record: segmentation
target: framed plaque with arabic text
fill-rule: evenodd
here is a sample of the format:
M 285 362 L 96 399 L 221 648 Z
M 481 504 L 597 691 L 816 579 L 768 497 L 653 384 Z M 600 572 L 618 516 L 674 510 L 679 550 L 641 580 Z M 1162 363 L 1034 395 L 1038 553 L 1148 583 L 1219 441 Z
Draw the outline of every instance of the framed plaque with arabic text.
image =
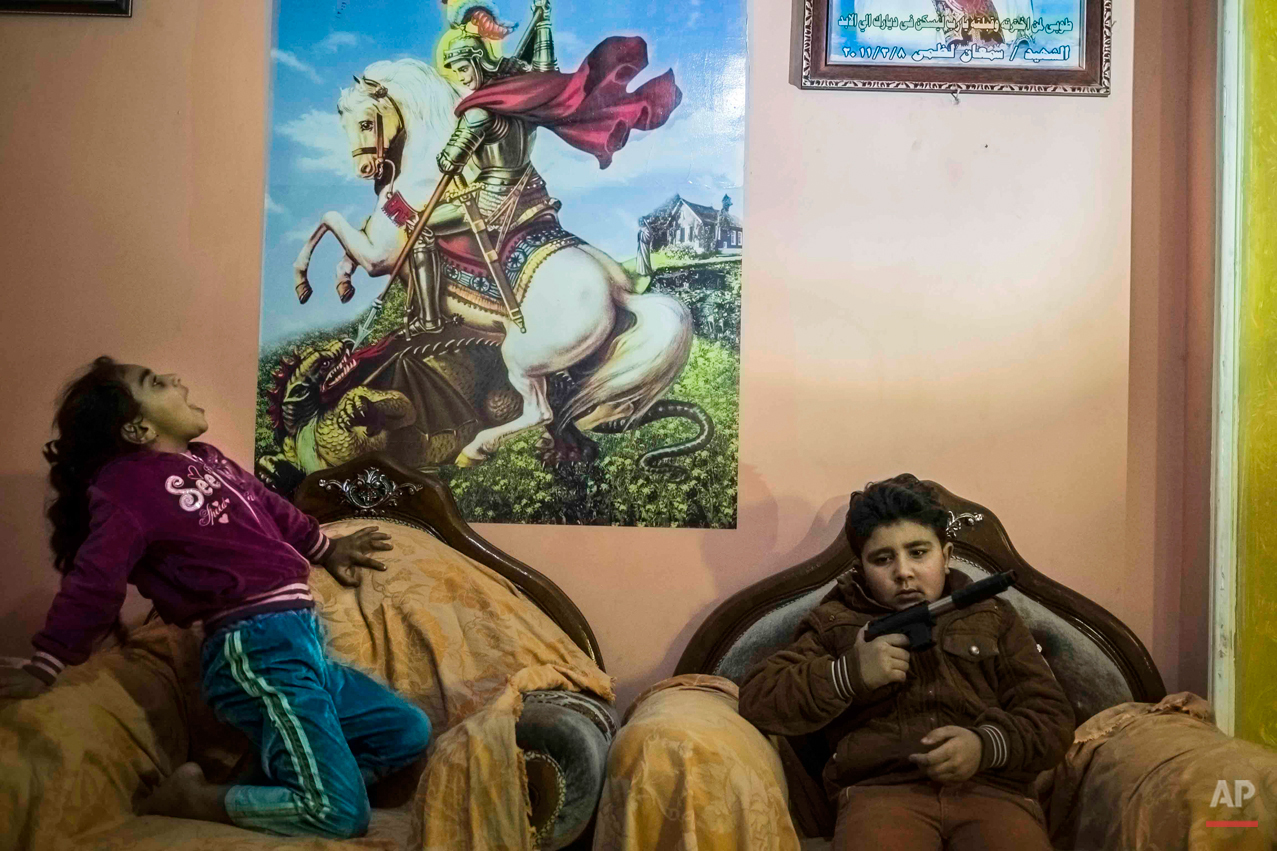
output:
M 812 88 L 1036 94 L 1109 95 L 1113 0 L 794 0 L 803 5 L 798 56 L 798 86 Z

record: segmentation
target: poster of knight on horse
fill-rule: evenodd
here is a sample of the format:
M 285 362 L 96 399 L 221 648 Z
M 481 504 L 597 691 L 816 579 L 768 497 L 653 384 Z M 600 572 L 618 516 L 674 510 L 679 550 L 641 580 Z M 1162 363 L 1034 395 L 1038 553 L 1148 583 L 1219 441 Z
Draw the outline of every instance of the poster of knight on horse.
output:
M 723 528 L 736 525 L 746 58 L 744 0 L 689 0 L 673 5 L 625 0 L 276 0 L 264 241 L 256 451 L 256 474 L 272 488 L 289 494 L 305 476 L 380 449 L 411 469 L 431 471 L 447 481 L 469 521 Z

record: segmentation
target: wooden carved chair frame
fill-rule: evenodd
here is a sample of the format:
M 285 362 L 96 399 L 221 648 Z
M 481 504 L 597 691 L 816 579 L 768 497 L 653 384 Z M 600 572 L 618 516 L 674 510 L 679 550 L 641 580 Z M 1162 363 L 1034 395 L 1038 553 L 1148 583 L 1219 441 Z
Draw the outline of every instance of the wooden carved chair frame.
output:
M 991 510 L 954 494 L 934 482 L 929 482 L 953 517 L 950 534 L 955 554 L 993 573 L 1016 571 L 1017 589 L 1030 599 L 1041 604 L 1092 640 L 1121 672 L 1135 701 L 1156 702 L 1166 695 L 1164 683 L 1147 649 L 1125 624 L 1101 606 L 1036 570 L 1017 553 L 1000 521 Z M 678 663 L 675 673 L 714 673 L 733 644 L 764 615 L 827 584 L 852 567 L 853 554 L 845 535 L 841 533 L 823 553 L 744 589 L 721 604 L 697 630 Z
M 604 665 L 598 643 L 583 613 L 551 579 L 502 551 L 477 533 L 462 517 L 447 485 L 437 477 L 408 470 L 383 453 L 371 453 L 329 470 L 309 475 L 297 488 L 292 502 L 322 523 L 352 518 L 375 520 L 381 518 L 425 530 L 454 549 L 496 571 L 510 581 L 559 626 L 601 669 Z

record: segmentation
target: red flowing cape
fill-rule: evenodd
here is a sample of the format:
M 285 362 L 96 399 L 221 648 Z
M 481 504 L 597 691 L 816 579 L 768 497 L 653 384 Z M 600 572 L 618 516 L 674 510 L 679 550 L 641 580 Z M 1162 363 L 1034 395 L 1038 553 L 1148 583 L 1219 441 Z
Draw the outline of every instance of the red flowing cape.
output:
M 672 69 L 638 87 L 634 92 L 627 91 L 628 84 L 648 65 L 647 46 L 641 37 L 612 36 L 598 44 L 574 73 L 530 72 L 492 80 L 461 101 L 454 110 L 457 116 L 476 106 L 497 114 L 520 118 L 549 129 L 573 147 L 596 156 L 602 169 L 610 165 L 613 153 L 625 145 L 631 130 L 651 130 L 662 126 L 681 101 L 682 94 L 675 83 Z

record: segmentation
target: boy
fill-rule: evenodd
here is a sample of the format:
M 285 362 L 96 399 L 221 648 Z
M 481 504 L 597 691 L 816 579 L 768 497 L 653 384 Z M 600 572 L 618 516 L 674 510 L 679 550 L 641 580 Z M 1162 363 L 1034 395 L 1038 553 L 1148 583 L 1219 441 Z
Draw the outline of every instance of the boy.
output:
M 767 733 L 792 736 L 821 731 L 832 754 L 823 771 L 824 785 L 838 807 L 833 851 L 861 849 L 1050 849 L 1042 812 L 1031 791 L 1036 774 L 1057 764 L 1071 743 L 1074 726 L 1072 709 L 1024 624 L 1009 604 L 996 598 L 940 616 L 934 629 L 935 646 L 911 655 L 904 635 L 885 635 L 865 643 L 863 626 L 882 615 L 947 596 L 971 581 L 948 568 L 953 546 L 946 541 L 949 515 L 927 486 L 908 474 L 870 485 L 852 496 L 845 530 L 858 561 L 827 598 L 802 621 L 794 643 L 761 662 L 746 677 L 740 691 L 740 714 Z

